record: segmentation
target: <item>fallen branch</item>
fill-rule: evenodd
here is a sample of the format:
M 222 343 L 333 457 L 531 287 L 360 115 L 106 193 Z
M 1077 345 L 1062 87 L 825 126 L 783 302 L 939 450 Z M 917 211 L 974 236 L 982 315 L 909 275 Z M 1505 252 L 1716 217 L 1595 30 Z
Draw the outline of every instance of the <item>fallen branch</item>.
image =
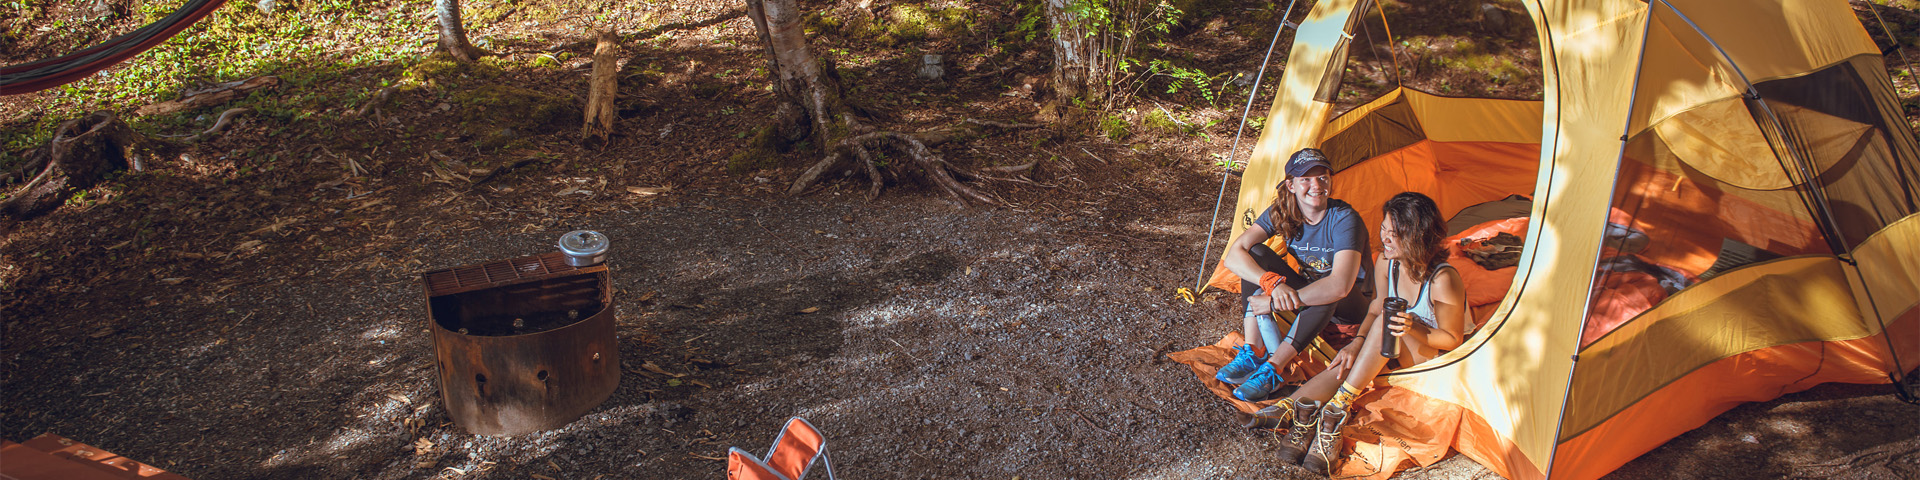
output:
M 1038 160 L 1037 159 L 1022 165 L 994 167 L 984 167 L 979 169 L 982 170 L 1009 173 L 1027 170 L 1033 167 L 1037 164 Z
M 473 188 L 477 188 L 487 182 L 520 168 L 534 164 L 545 163 L 549 159 L 542 157 L 526 157 L 509 164 L 493 168 L 481 174 L 480 178 L 472 180 Z
M 191 143 L 198 142 L 209 138 L 213 135 L 219 134 L 229 127 L 231 118 L 235 116 L 252 112 L 252 110 L 247 108 L 233 108 L 225 111 L 219 115 L 214 125 L 202 132 L 191 137 L 187 138 L 183 141 Z
M 214 105 L 226 103 L 254 90 L 277 88 L 282 81 L 276 76 L 261 76 L 242 80 L 217 84 L 207 88 L 183 93 L 180 99 L 143 106 L 135 112 L 139 115 L 162 115 Z
M 963 121 L 973 124 L 1010 129 L 1026 129 L 1043 127 L 1044 125 L 1040 124 L 1018 123 L 1010 123 L 987 120 L 981 120 L 972 118 L 968 118 Z
M 347 114 L 348 117 L 364 117 L 371 113 L 377 116 L 384 116 L 380 109 L 383 104 L 387 102 L 396 90 L 394 87 L 386 87 L 376 93 L 375 98 L 371 99 L 359 108 Z

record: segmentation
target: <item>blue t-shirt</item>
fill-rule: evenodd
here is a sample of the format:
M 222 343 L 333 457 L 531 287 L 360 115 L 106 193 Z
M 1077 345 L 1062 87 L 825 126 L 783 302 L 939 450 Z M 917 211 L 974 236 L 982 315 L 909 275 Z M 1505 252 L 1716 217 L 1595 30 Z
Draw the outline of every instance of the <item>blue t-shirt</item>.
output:
M 1298 237 L 1286 240 L 1289 252 L 1303 267 L 1301 274 L 1311 280 L 1317 280 L 1332 274 L 1334 253 L 1345 250 L 1355 250 L 1362 254 L 1362 264 L 1356 279 L 1366 279 L 1365 259 L 1368 251 L 1368 234 L 1361 218 L 1351 205 L 1341 200 L 1330 200 L 1326 213 L 1318 224 L 1303 223 Z M 1255 220 L 1255 224 L 1266 230 L 1271 236 L 1277 233 L 1271 216 L 1275 210 L 1270 207 Z

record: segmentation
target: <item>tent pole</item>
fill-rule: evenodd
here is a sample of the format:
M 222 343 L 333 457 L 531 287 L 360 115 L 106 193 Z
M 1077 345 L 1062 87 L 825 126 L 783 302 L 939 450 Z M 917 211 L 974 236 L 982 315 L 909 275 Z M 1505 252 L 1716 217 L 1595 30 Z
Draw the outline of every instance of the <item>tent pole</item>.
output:
M 1856 266 L 1854 274 L 1862 281 L 1861 290 L 1866 294 L 1876 320 L 1881 327 L 1881 337 L 1886 341 L 1891 359 L 1894 363 L 1888 375 L 1893 382 L 1901 400 L 1911 403 L 1920 404 L 1920 398 L 1907 390 L 1904 381 L 1904 365 L 1899 361 L 1897 349 L 1887 331 L 1885 319 L 1872 300 L 1871 288 L 1858 271 L 1857 265 L 1850 255 L 1844 235 L 1839 230 L 1817 178 L 1813 175 L 1811 163 L 1800 149 L 1796 149 L 1789 138 L 1790 132 L 1765 100 L 1761 98 L 1757 89 L 1734 61 L 1717 42 L 1687 16 L 1666 0 L 1659 0 L 1690 26 L 1704 39 L 1715 48 L 1747 86 L 1749 102 L 1758 104 L 1778 136 L 1781 148 L 1785 148 L 1797 165 L 1804 188 L 1803 202 L 1809 203 L 1809 209 L 1816 217 L 1827 234 L 1827 240 L 1835 256 L 1842 261 Z
M 1196 272 L 1196 285 L 1189 294 L 1182 295 L 1190 304 L 1197 303 L 1198 298 L 1206 286 L 1205 270 L 1213 236 L 1217 223 L 1219 207 L 1224 199 L 1224 193 L 1228 180 L 1232 175 L 1236 163 L 1237 149 L 1243 134 L 1251 108 L 1256 98 L 1266 70 L 1281 34 L 1289 26 L 1297 28 L 1297 24 L 1290 22 L 1290 16 L 1297 0 L 1291 0 L 1286 10 L 1283 14 L 1283 18 L 1276 30 L 1248 96 L 1241 120 L 1223 170 L 1221 183 L 1213 211 L 1213 216 L 1209 223 L 1208 236 L 1202 248 L 1202 258 Z
M 1775 130 L 1778 137 L 1769 139 L 1778 141 L 1795 164 L 1791 169 L 1782 162 L 1782 167 L 1790 177 L 1798 170 L 1800 184 L 1804 186 L 1802 199 L 1827 235 L 1826 239 L 1832 252 L 1837 256 L 1847 252 L 1844 235 L 1840 232 L 1829 208 L 1823 191 L 1818 184 L 1818 179 L 1813 174 L 1810 163 L 1802 151 L 1790 143 L 1789 132 L 1767 102 L 1761 98 L 1758 89 L 1739 66 L 1719 44 L 1690 18 L 1667 0 L 1658 0 L 1713 47 L 1746 86 L 1745 98 L 1750 102 L 1758 105 L 1765 115 L 1768 125 Z
M 1909 390 L 1905 380 L 1905 365 L 1900 361 L 1898 351 L 1892 343 L 1890 335 L 1886 330 L 1885 318 L 1874 299 L 1870 289 L 1865 287 L 1865 278 L 1856 268 L 1853 273 L 1859 279 L 1868 298 L 1868 304 L 1874 311 L 1875 316 L 1880 319 L 1882 334 L 1888 341 L 1889 352 L 1894 365 L 1888 375 L 1895 387 L 1898 399 L 1910 404 L 1920 405 L 1920 393 Z M 1916 78 L 1920 73 L 1907 58 L 1905 47 L 1893 33 L 1878 10 L 1878 6 L 1868 2 L 1868 9 L 1874 16 L 1878 25 L 1882 27 L 1883 31 L 1894 45 L 1894 51 L 1907 69 L 1909 80 L 1915 83 L 1915 88 L 1920 89 L 1920 78 Z
M 1580 358 L 1580 336 L 1576 335 L 1572 340 L 1574 344 L 1574 353 L 1569 364 L 1565 390 L 1562 395 L 1562 402 L 1556 417 L 1555 433 L 1553 437 L 1554 447 L 1550 449 L 1548 462 L 1545 468 L 1546 478 L 1551 479 L 1554 463 L 1557 459 L 1558 447 L 1563 440 L 1565 414 L 1572 395 L 1573 382 Z M 1635 70 L 1628 99 L 1628 106 L 1636 104 L 1639 99 L 1639 88 L 1644 69 L 1645 58 L 1647 47 L 1645 39 L 1650 35 L 1654 5 L 1649 3 L 1646 15 L 1643 20 L 1643 31 L 1640 37 L 1641 43 L 1635 62 Z M 1616 161 L 1615 172 L 1608 191 L 1617 191 L 1620 178 L 1620 165 L 1623 161 L 1633 129 L 1631 114 L 1623 126 Z M 1593 291 L 1595 285 L 1599 284 L 1600 278 L 1596 275 L 1589 278 L 1588 295 L 1581 310 L 1583 323 L 1587 312 L 1592 312 L 1594 298 Z M 1593 255 L 1597 262 L 1605 247 L 1604 243 Z M 1609 220 L 1603 219 L 1603 224 Z
M 1883 31 L 1894 45 L 1894 48 L 1903 64 L 1907 67 L 1908 74 L 1910 81 L 1914 82 L 1917 89 L 1920 89 L 1920 78 L 1915 78 L 1920 75 L 1920 70 L 1915 70 L 1912 63 L 1906 57 L 1904 45 L 1900 44 L 1898 37 L 1895 36 L 1885 22 L 1878 10 L 1878 6 L 1868 2 L 1869 11 L 1872 12 L 1878 24 L 1882 27 Z

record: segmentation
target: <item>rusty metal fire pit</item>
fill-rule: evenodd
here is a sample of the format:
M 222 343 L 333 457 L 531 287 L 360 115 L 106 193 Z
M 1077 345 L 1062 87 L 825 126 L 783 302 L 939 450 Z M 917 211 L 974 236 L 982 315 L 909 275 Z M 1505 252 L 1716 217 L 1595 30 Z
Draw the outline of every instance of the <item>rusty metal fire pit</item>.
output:
M 605 264 L 572 267 L 560 252 L 422 273 L 430 310 L 429 329 L 432 333 L 443 398 L 452 420 L 470 433 L 488 435 L 514 435 L 556 428 L 568 424 L 605 401 L 618 386 L 620 374 L 610 279 Z

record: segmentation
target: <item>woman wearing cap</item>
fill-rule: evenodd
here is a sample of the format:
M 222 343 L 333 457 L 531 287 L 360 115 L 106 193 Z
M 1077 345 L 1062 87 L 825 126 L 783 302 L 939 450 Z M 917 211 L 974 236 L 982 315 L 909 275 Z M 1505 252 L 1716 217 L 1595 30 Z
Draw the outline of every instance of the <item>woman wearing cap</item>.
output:
M 1373 301 L 1360 337 L 1338 352 L 1324 371 L 1312 378 L 1293 395 L 1255 413 L 1248 428 L 1290 428 L 1278 451 L 1282 463 L 1300 463 L 1309 470 L 1326 475 L 1340 453 L 1343 432 L 1354 400 L 1386 367 L 1390 359 L 1382 355 L 1382 339 L 1393 336 L 1398 359 L 1404 366 L 1422 363 L 1460 346 L 1468 335 L 1465 284 L 1458 272 L 1446 263 L 1449 252 L 1445 244 L 1446 228 L 1434 200 L 1420 193 L 1406 192 L 1392 197 L 1383 207 L 1381 258 L 1374 267 L 1376 288 L 1381 298 Z M 1408 300 L 1408 308 L 1391 318 L 1379 318 L 1387 297 Z
M 1242 295 L 1245 306 L 1242 325 L 1247 344 L 1238 347 L 1236 358 L 1217 372 L 1216 379 L 1237 386 L 1232 394 L 1243 401 L 1261 401 L 1287 382 L 1277 372 L 1299 352 L 1305 349 L 1328 323 L 1346 324 L 1354 331 L 1367 312 L 1368 300 L 1355 285 L 1364 282 L 1368 240 L 1362 219 L 1348 203 L 1329 198 L 1331 166 L 1322 151 L 1308 147 L 1293 154 L 1286 165 L 1287 179 L 1280 182 L 1274 203 L 1232 243 L 1224 265 L 1242 279 Z M 1298 272 L 1264 242 L 1273 237 L 1283 238 L 1287 251 L 1303 268 Z M 1271 312 L 1295 311 L 1295 321 L 1282 333 Z

